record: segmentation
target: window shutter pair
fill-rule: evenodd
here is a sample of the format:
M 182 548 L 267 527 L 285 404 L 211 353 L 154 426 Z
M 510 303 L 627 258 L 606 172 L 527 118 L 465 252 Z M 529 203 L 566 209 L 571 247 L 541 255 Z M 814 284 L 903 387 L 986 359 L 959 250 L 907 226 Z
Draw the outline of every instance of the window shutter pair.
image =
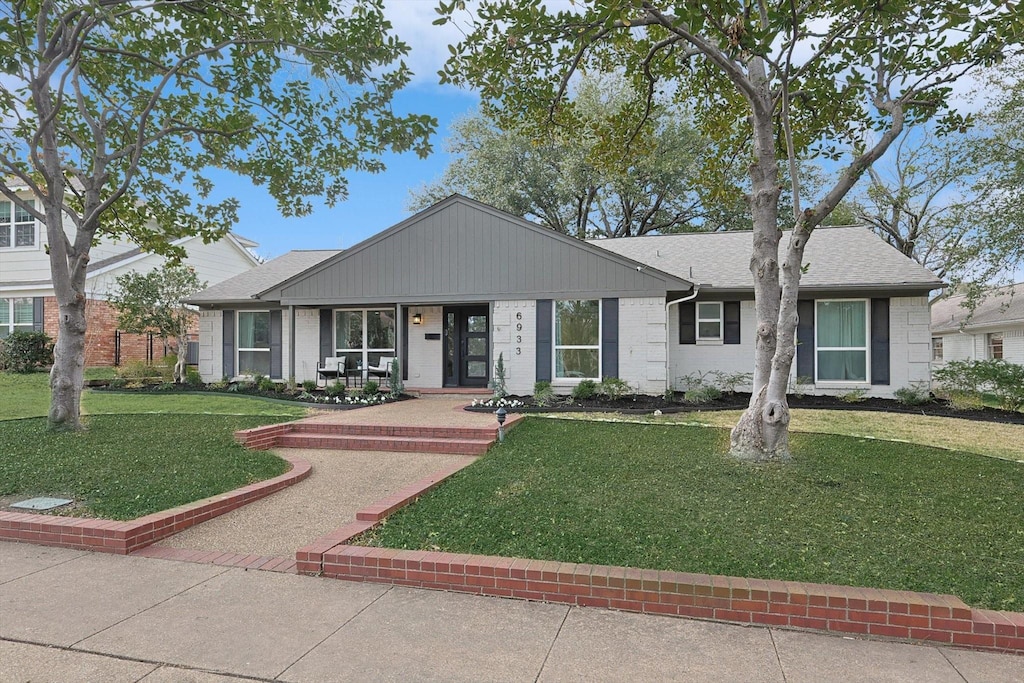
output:
M 602 364 L 601 371 L 602 377 L 619 377 L 618 349 L 619 323 L 618 298 L 606 298 L 601 300 L 601 352 Z M 538 300 L 536 304 L 537 317 L 536 322 L 536 381 L 551 381 L 553 361 L 553 300 Z
M 697 306 L 695 301 L 690 301 L 679 304 L 679 344 L 696 344 L 697 330 Z M 740 316 L 740 302 L 736 301 L 722 303 L 723 317 L 723 344 L 741 344 Z
M 235 310 L 228 309 L 222 311 L 222 336 L 223 344 L 222 367 L 223 375 L 230 378 L 236 376 L 235 359 L 235 347 L 236 315 Z M 271 379 L 283 379 L 282 341 L 283 337 L 283 321 L 282 310 L 270 310 L 270 351 L 271 355 L 270 374 Z
M 890 300 L 886 298 L 877 298 L 870 301 L 870 377 L 872 385 L 890 385 L 890 342 L 889 317 Z M 798 300 L 798 321 L 797 337 L 798 345 L 796 351 L 797 377 L 815 377 L 815 300 Z

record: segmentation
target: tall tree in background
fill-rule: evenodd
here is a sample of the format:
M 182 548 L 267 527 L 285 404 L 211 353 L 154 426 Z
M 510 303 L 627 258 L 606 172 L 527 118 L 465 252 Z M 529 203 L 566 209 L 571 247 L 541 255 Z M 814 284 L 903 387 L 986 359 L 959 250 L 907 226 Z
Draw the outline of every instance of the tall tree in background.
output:
M 751 262 L 757 325 L 752 399 L 730 436 L 733 455 L 754 460 L 789 458 L 787 387 L 795 351 L 798 294 L 804 249 L 813 231 L 838 205 L 869 167 L 897 140 L 906 125 L 942 115 L 942 127 L 962 126 L 962 118 L 946 111 L 951 83 L 975 66 L 993 62 L 1022 39 L 1022 16 L 993 2 L 878 0 L 851 0 L 808 3 L 737 0 L 715 3 L 594 0 L 554 13 L 534 0 L 483 0 L 470 18 L 466 33 L 442 73 L 442 80 L 479 87 L 485 108 L 504 121 L 532 122 L 535 126 L 572 125 L 576 115 L 563 105 L 570 85 L 579 70 L 614 66 L 630 76 L 652 105 L 662 93 L 700 100 L 695 119 L 699 130 L 715 142 L 750 139 L 750 203 L 754 229 Z M 825 154 L 841 163 L 837 180 L 805 207 L 796 160 L 816 153 Z M 780 255 L 780 159 L 788 169 L 793 202 L 792 228 L 785 251 Z M 462 0 L 440 5 L 441 23 L 461 16 Z M 843 149 L 854 149 L 852 158 L 841 158 Z
M 382 171 L 381 155 L 387 151 L 428 153 L 427 138 L 437 124 L 430 116 L 396 116 L 391 109 L 392 95 L 409 80 L 409 71 L 400 60 L 408 48 L 391 33 L 379 0 L 350 0 L 344 4 L 321 0 L 190 0 L 20 0 L 0 6 L 0 193 L 45 225 L 52 279 L 59 310 L 59 329 L 51 380 L 50 426 L 78 429 L 86 326 L 84 285 L 92 245 L 100 235 L 130 239 L 149 251 L 180 258 L 173 241 L 188 234 L 218 240 L 236 220 L 236 200 L 212 198 L 213 186 L 203 171 L 212 166 L 243 174 L 267 188 L 286 216 L 310 212 L 309 196 L 323 196 L 329 204 L 346 197 L 345 171 Z
M 197 312 L 182 301 L 205 288 L 208 283 L 200 282 L 193 267 L 181 264 L 166 264 L 159 269 L 144 273 L 131 272 L 118 276 L 116 280 L 117 288 L 110 298 L 110 303 L 118 312 L 118 328 L 127 332 L 138 334 L 152 332 L 161 338 L 165 344 L 171 339 L 175 339 L 177 360 L 173 372 L 173 378 L 176 383 L 184 383 L 186 378 L 188 339 L 189 332 L 198 317 Z
M 537 221 L 553 230 L 579 238 L 636 236 L 650 233 L 742 227 L 742 193 L 733 191 L 730 203 L 720 191 L 714 202 L 706 200 L 709 192 L 700 181 L 704 159 L 713 153 L 711 146 L 689 123 L 690 117 L 677 107 L 647 102 L 645 93 L 638 93 L 624 77 L 607 75 L 586 75 L 575 85 L 569 105 L 574 111 L 574 124 L 540 131 L 482 113 L 464 117 L 455 121 L 446 147 L 455 157 L 440 179 L 413 193 L 409 208 L 416 211 L 458 192 L 508 212 Z M 737 162 L 731 168 L 731 187 L 742 181 L 742 170 Z M 622 130 L 632 130 L 630 139 L 623 139 Z

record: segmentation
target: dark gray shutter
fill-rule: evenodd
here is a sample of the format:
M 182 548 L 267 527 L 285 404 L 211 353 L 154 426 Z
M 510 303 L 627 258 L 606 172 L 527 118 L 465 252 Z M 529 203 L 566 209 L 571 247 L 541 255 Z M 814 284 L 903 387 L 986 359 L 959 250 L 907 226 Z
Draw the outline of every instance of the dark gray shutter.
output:
M 696 344 L 696 303 L 692 301 L 679 303 L 679 344 Z
M 270 377 L 273 379 L 283 379 L 282 354 L 282 339 L 283 335 L 282 316 L 282 310 L 270 310 Z
M 402 377 L 403 381 L 408 381 L 409 377 L 408 361 L 409 343 L 409 326 L 410 322 L 409 307 L 405 306 L 402 310 L 403 314 L 401 342 L 402 346 L 401 351 L 401 356 L 400 360 Z
M 223 376 L 230 378 L 235 376 L 235 310 L 225 310 L 222 312 L 223 326 Z
M 871 385 L 888 385 L 890 381 L 890 327 L 889 302 L 888 298 L 871 299 L 871 332 L 870 336 L 871 360 Z
M 740 318 L 740 302 L 723 302 L 723 338 L 724 344 L 741 344 Z
M 815 343 L 814 332 L 815 304 L 813 300 L 798 300 L 798 318 L 796 358 L 797 362 L 797 377 L 815 378 Z
M 602 325 L 601 342 L 602 364 L 601 372 L 603 378 L 619 378 L 618 360 L 619 316 L 619 300 L 615 298 L 606 298 L 601 300 L 602 310 Z
M 552 342 L 553 300 L 537 300 L 536 340 L 536 381 L 552 381 Z
M 320 309 L 319 314 L 320 318 L 319 323 L 319 343 L 320 357 L 317 361 L 319 365 L 323 363 L 325 358 L 334 356 L 335 354 L 333 335 L 333 311 L 330 309 Z
M 33 300 L 33 329 L 40 332 L 44 331 L 44 297 L 35 297 Z

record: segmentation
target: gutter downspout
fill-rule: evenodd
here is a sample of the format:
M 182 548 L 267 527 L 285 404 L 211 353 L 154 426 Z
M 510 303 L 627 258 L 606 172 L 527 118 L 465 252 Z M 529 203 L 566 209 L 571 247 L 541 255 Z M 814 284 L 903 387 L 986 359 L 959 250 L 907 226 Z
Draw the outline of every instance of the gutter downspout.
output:
M 700 285 L 694 282 L 692 294 L 678 299 L 666 302 L 665 307 L 666 335 L 666 391 L 671 389 L 671 369 L 670 336 L 670 324 L 669 311 L 670 307 L 682 303 L 692 300 L 697 297 L 699 293 Z

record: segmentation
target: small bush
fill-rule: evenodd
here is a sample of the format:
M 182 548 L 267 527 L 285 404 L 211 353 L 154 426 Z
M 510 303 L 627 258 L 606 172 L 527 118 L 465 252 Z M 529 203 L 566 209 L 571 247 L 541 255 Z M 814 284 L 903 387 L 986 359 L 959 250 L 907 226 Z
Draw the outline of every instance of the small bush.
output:
M 203 387 L 204 383 L 200 374 L 196 368 L 188 367 L 186 371 L 185 383 L 189 386 L 195 388 Z
M 390 394 L 391 398 L 396 398 L 402 395 L 405 389 L 402 377 L 400 364 L 397 358 L 393 358 L 391 365 L 389 382 Z
M 554 399 L 554 393 L 549 381 L 537 381 L 534 386 L 533 395 L 535 404 L 540 407 L 544 407 L 552 403 Z
M 703 404 L 712 402 L 718 399 L 722 396 L 722 392 L 716 387 L 707 385 L 701 387 L 688 390 L 684 393 L 684 401 L 693 404 Z
M 119 377 L 115 377 L 109 381 L 108 387 L 111 389 L 121 389 L 126 388 L 128 382 L 126 379 Z
M 931 401 L 931 397 L 930 392 L 924 383 L 915 383 L 909 386 L 900 388 L 894 391 L 894 396 L 897 401 L 904 405 L 911 406 L 915 406 L 927 404 Z
M 304 380 L 301 384 L 303 390 L 307 393 L 311 393 L 316 390 L 317 386 L 317 382 L 314 380 Z
M 675 402 L 676 398 L 676 392 L 671 388 L 667 388 L 663 395 L 663 399 L 668 402 Z
M 954 391 L 949 393 L 948 398 L 951 407 L 955 410 L 967 411 L 980 409 L 984 407 L 984 403 L 982 395 L 976 392 L 962 391 Z
M 53 345 L 51 339 L 44 333 L 40 331 L 29 331 L 17 330 L 4 339 L 0 340 L 0 370 L 21 373 L 27 373 L 46 366 L 53 365 Z
M 328 384 L 325 389 L 326 395 L 330 397 L 344 397 L 346 392 L 346 386 L 340 381 L 336 381 L 332 384 Z
M 157 379 L 170 382 L 173 378 L 173 368 L 168 368 L 162 365 L 156 365 L 150 364 L 144 361 L 137 360 L 127 362 L 117 368 L 117 375 L 128 380 L 134 380 Z
M 275 393 L 278 391 L 279 387 L 277 383 L 271 378 L 264 376 L 258 376 L 254 382 L 258 390 L 262 392 Z
M 790 393 L 799 398 L 805 396 L 809 387 L 813 387 L 814 383 L 813 377 L 805 376 L 797 376 L 790 387 Z
M 159 391 L 172 391 L 176 389 L 177 385 L 173 382 L 161 382 L 155 387 Z
M 598 386 L 598 392 L 613 401 L 618 399 L 632 391 L 632 389 L 628 383 L 621 379 L 616 377 L 607 377 Z
M 593 398 L 597 392 L 597 384 L 592 380 L 587 379 L 580 382 L 572 389 L 571 396 L 574 400 L 584 400 Z
M 497 399 L 505 398 L 508 394 L 507 387 L 507 372 L 503 358 L 503 353 L 500 352 L 494 369 L 494 375 L 489 386 L 493 392 L 493 397 Z
M 753 374 L 748 372 L 727 373 L 720 371 L 714 371 L 711 373 L 716 379 L 715 385 L 725 393 L 731 394 L 736 393 L 740 385 L 748 385 L 752 383 Z
M 862 402 L 866 399 L 867 389 L 853 389 L 837 396 L 839 399 L 844 402 L 853 404 Z
M 375 381 L 370 381 L 366 382 L 362 389 L 363 396 L 373 396 L 379 393 L 379 384 Z
M 987 391 L 995 395 L 1004 409 L 1016 411 L 1024 407 L 1024 366 L 1008 362 L 1000 358 L 982 361 L 952 361 L 933 373 L 934 378 L 950 395 L 952 401 L 952 394 L 981 394 Z

